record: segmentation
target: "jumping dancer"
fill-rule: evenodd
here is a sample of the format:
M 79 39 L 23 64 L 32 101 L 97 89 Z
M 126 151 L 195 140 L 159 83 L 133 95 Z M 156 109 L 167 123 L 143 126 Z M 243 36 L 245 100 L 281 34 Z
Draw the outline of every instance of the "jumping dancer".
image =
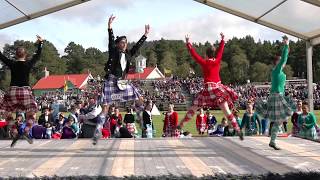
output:
M 132 100 L 138 100 L 141 95 L 139 94 L 137 89 L 133 85 L 125 83 L 126 76 L 129 70 L 129 66 L 132 60 L 134 55 L 136 55 L 139 49 L 147 38 L 150 29 L 150 25 L 145 25 L 145 33 L 137 43 L 128 51 L 127 46 L 128 45 L 126 36 L 120 36 L 115 39 L 112 28 L 112 24 L 116 16 L 111 15 L 108 22 L 108 26 L 109 42 L 108 47 L 109 51 L 109 57 L 107 62 L 105 66 L 106 75 L 105 76 L 106 81 L 105 81 L 103 89 L 103 103 L 111 104 L 113 102 L 126 102 Z
M 204 89 L 198 93 L 193 103 L 193 105 L 188 111 L 186 115 L 182 121 L 181 121 L 179 126 L 183 127 L 184 123 L 190 120 L 193 116 L 198 108 L 204 106 L 213 108 L 218 107 L 222 110 L 224 114 L 231 123 L 234 128 L 242 141 L 243 139 L 243 135 L 235 118 L 232 113 L 231 109 L 233 109 L 233 104 L 238 98 L 237 94 L 230 88 L 222 84 L 220 78 L 220 66 L 222 58 L 224 47 L 224 36 L 221 32 L 221 41 L 215 57 L 214 56 L 215 52 L 215 48 L 211 47 L 206 50 L 206 57 L 204 58 L 200 57 L 192 46 L 189 36 L 187 34 L 186 39 L 187 47 L 191 55 L 196 62 L 200 64 L 203 72 L 204 80 Z
M 102 97 L 103 104 L 107 104 L 107 106 L 115 102 L 126 102 L 132 100 L 138 100 L 141 96 L 136 87 L 129 83 L 125 81 L 127 74 L 129 70 L 129 66 L 134 57 L 137 53 L 139 49 L 145 41 L 150 30 L 150 26 L 145 24 L 145 33 L 135 45 L 129 50 L 128 50 L 127 46 L 128 44 L 126 36 L 122 36 L 115 38 L 113 33 L 112 24 L 116 16 L 110 15 L 108 22 L 108 28 L 109 42 L 108 47 L 109 57 L 104 69 L 106 73 L 105 78 L 105 82 L 102 91 L 103 96 Z M 95 138 L 93 144 L 97 144 L 96 139 Z M 101 126 L 98 124 L 97 128 Z
M 275 140 L 279 131 L 281 130 L 281 124 L 289 117 L 293 114 L 295 105 L 289 96 L 284 97 L 285 87 L 286 75 L 283 71 L 287 61 L 289 52 L 289 43 L 288 39 L 285 35 L 282 42 L 284 46 L 282 50 L 281 57 L 278 53 L 274 61 L 274 67 L 271 74 L 271 90 L 270 94 L 266 103 L 259 99 L 257 100 L 256 107 L 256 112 L 261 116 L 271 121 L 269 122 L 274 124 L 270 130 L 271 132 L 271 137 L 270 141 L 269 146 L 277 150 L 281 149 L 276 145 Z
M 30 60 L 27 60 L 27 53 L 25 48 L 20 47 L 16 49 L 16 60 L 10 60 L 0 52 L 0 59 L 6 66 L 10 68 L 11 74 L 11 81 L 9 91 L 5 94 L 3 99 L 0 103 L 0 109 L 6 111 L 8 116 L 11 116 L 11 112 L 12 113 L 19 110 L 27 112 L 26 121 L 19 129 L 19 135 L 15 135 L 12 142 L 11 147 L 13 147 L 17 141 L 21 136 L 25 138 L 31 145 L 32 141 L 29 132 L 32 126 L 31 120 L 35 120 L 36 119 L 35 115 L 38 110 L 37 105 L 31 90 L 29 83 L 29 75 L 31 70 L 35 64 L 40 58 L 41 53 L 43 44 L 43 39 L 37 34 L 37 41 L 38 47 L 36 52 Z

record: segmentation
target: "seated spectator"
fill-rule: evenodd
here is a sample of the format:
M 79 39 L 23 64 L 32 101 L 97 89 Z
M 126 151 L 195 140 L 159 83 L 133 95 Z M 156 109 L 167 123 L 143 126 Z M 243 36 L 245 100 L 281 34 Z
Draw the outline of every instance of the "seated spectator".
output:
M 127 114 L 125 114 L 124 119 L 125 120 L 123 120 L 126 127 L 131 134 L 132 135 L 134 136 L 137 132 L 137 130 L 135 124 L 135 116 L 133 114 L 133 109 L 131 108 L 127 108 Z
M 76 134 L 74 130 L 71 126 L 72 126 L 73 121 L 72 121 L 68 119 L 65 125 L 62 130 L 61 140 L 62 139 L 71 139 L 76 138 Z
M 114 110 L 114 115 L 113 113 L 110 117 L 111 127 L 111 131 L 112 137 L 120 136 L 119 135 L 119 130 L 121 126 L 122 128 L 122 115 L 120 113 L 119 108 L 115 107 Z
M 299 134 L 300 137 L 313 140 L 317 140 L 318 138 L 315 126 L 316 124 L 316 119 L 315 115 L 311 112 L 309 112 L 308 102 L 304 102 L 302 105 L 302 114 L 299 115 L 298 118 Z
M 215 116 L 211 114 L 209 108 L 206 112 L 207 119 L 208 125 L 208 134 L 210 130 L 210 133 L 215 131 L 216 129 L 217 120 L 216 120 Z
M 43 126 L 36 123 L 32 126 L 31 131 L 31 137 L 33 137 L 35 139 L 44 139 L 46 134 L 46 128 Z
M 224 134 L 224 129 L 227 125 L 228 127 L 228 123 L 226 119 L 226 118 L 223 117 L 221 122 L 222 123 L 218 125 L 216 131 L 215 131 L 208 135 L 213 136 L 223 136 Z
M 132 134 L 128 131 L 128 129 L 124 127 L 120 127 L 119 130 L 119 136 L 117 137 L 122 138 L 133 138 Z

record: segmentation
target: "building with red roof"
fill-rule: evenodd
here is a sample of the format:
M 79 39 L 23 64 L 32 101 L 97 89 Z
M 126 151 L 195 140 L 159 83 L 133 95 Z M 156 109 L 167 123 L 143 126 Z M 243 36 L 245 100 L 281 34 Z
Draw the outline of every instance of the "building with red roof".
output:
M 129 72 L 127 75 L 127 79 L 130 80 L 140 80 L 157 79 L 161 79 L 165 78 L 165 77 L 157 67 L 147 67 L 142 70 L 144 71 L 140 73 L 134 72 Z
M 54 75 L 47 75 L 39 80 L 32 88 L 33 92 L 36 96 L 39 95 L 49 92 L 58 91 L 63 91 L 66 87 L 66 90 L 73 90 L 78 91 L 83 89 L 86 88 L 87 83 L 89 79 L 93 79 L 92 75 L 89 73 L 85 74 L 74 74 Z

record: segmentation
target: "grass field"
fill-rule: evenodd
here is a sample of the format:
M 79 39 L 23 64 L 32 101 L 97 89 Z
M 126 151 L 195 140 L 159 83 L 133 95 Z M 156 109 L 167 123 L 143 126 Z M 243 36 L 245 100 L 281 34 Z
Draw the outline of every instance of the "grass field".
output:
M 155 126 L 156 132 L 156 137 L 161 137 L 162 133 L 163 125 L 164 115 L 159 115 L 161 116 L 153 116 L 154 128 Z M 191 132 L 191 133 L 193 136 L 197 136 L 196 126 L 195 123 L 196 115 L 195 115 L 192 120 L 185 124 L 183 130 Z M 218 123 L 220 123 L 222 118 L 223 118 L 223 114 L 222 111 L 216 110 L 218 111 L 211 111 L 211 113 L 215 116 L 218 121 Z M 187 111 L 178 111 L 179 122 L 185 116 L 186 112 Z M 316 111 L 314 112 L 317 118 L 317 122 L 319 120 L 320 116 L 320 111 Z M 292 124 L 290 120 L 289 119 L 288 126 L 288 131 L 291 132 L 292 126 Z M 245 111 L 241 111 L 240 114 L 241 119 Z
M 157 116 L 154 115 L 152 116 L 154 125 L 156 132 L 155 137 L 161 137 L 162 135 L 163 124 L 164 116 L 161 111 L 161 115 Z M 196 130 L 195 120 L 196 118 L 196 114 L 188 123 L 187 122 L 183 128 L 184 131 L 189 131 L 193 136 L 197 136 L 198 134 Z M 224 115 L 223 115 L 222 111 L 218 110 L 211 111 L 211 113 L 215 116 L 218 121 L 218 123 L 220 123 Z M 179 123 L 183 117 L 184 118 L 186 111 L 178 111 Z M 318 110 L 314 112 L 317 118 L 317 122 L 319 122 L 320 114 L 320 110 Z M 288 122 L 288 131 L 291 132 L 292 126 L 292 124 L 290 120 Z M 240 111 L 240 117 L 242 118 L 243 115 L 245 111 Z M 122 117 L 124 117 L 125 113 L 121 111 Z M 40 113 L 39 113 L 37 117 L 41 116 L 40 115 Z M 141 132 L 140 128 L 139 130 L 138 128 L 139 132 Z M 136 126 L 139 127 L 139 125 Z

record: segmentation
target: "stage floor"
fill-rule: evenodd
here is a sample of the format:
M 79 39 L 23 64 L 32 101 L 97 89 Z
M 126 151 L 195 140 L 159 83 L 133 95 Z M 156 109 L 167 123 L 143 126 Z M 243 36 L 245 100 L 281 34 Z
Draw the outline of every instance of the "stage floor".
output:
M 11 141 L 4 140 L 0 141 L 0 177 L 13 177 L 66 176 L 73 176 L 82 175 L 95 176 L 99 175 L 120 177 L 134 175 L 146 175 L 153 176 L 173 174 L 174 175 L 193 175 L 198 176 L 222 173 L 243 174 L 262 174 L 270 172 L 281 173 L 303 171 L 319 171 L 320 167 L 320 144 L 315 142 L 292 137 L 286 138 L 279 138 L 278 145 L 283 149 L 280 151 L 276 151 L 268 147 L 269 137 L 245 137 L 245 141 L 241 141 L 236 137 L 204 137 L 202 138 L 180 139 L 116 139 L 100 140 L 97 146 L 93 146 L 90 139 L 66 140 L 35 140 L 33 145 L 28 144 L 25 140 L 20 140 L 14 148 L 9 147 Z

